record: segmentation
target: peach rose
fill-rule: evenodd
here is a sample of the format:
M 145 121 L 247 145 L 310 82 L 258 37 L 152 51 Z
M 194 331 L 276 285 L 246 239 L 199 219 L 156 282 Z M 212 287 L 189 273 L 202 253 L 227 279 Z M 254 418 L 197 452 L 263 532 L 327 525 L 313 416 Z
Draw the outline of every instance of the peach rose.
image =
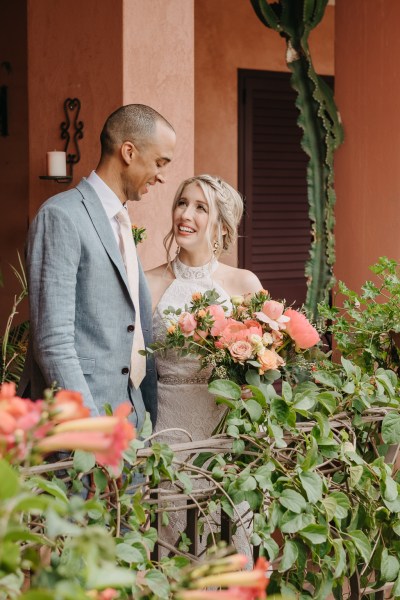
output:
M 261 366 L 259 370 L 261 374 L 268 370 L 277 369 L 285 364 L 284 360 L 275 352 L 273 350 L 265 349 L 264 352 L 258 355 L 257 358 Z
M 246 341 L 236 341 L 229 347 L 229 351 L 234 361 L 237 362 L 242 363 L 251 357 L 252 353 L 252 347 L 250 343 Z
M 179 317 L 178 323 L 182 332 L 185 337 L 192 335 L 196 328 L 197 322 L 193 315 L 187 312 L 183 312 Z
M 313 327 L 304 314 L 292 309 L 287 309 L 284 314 L 290 319 L 286 326 L 286 329 L 291 338 L 295 341 L 297 347 L 301 349 L 307 349 L 317 344 L 320 340 L 317 330 Z

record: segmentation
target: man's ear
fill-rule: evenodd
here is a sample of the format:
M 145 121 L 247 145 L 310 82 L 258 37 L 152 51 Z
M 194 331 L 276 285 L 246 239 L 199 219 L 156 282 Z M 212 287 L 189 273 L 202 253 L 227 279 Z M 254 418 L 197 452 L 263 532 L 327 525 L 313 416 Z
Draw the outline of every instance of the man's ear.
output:
M 137 149 L 135 145 L 130 141 L 129 140 L 124 142 L 123 142 L 120 148 L 120 153 L 123 160 L 127 165 L 129 165 L 135 157 L 137 153 Z

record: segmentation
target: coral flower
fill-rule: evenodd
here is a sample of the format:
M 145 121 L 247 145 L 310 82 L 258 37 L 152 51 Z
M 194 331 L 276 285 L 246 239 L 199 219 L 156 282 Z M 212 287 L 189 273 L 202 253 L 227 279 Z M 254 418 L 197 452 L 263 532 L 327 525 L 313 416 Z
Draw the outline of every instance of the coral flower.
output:
M 90 416 L 90 412 L 89 408 L 85 407 L 83 403 L 83 398 L 81 393 L 69 390 L 60 390 L 55 396 L 55 401 L 52 407 L 55 412 L 54 419 L 56 422 L 83 418 Z
M 260 321 L 268 324 L 272 330 L 276 330 L 285 329 L 287 323 L 290 318 L 283 314 L 284 309 L 284 305 L 282 303 L 272 300 L 267 300 L 264 304 L 261 312 L 255 313 L 257 317 Z
M 295 341 L 297 347 L 301 349 L 307 349 L 317 344 L 320 340 L 317 330 L 313 327 L 304 314 L 292 309 L 287 309 L 284 314 L 290 319 L 286 326 L 286 329 L 291 338 Z
M 218 600 L 224 598 L 231 598 L 243 600 L 262 600 L 266 598 L 266 588 L 269 581 L 267 575 L 268 563 L 264 557 L 259 557 L 253 570 L 251 571 L 239 571 L 228 573 L 223 573 L 202 577 L 196 580 L 193 584 L 198 588 L 208 588 L 214 586 L 223 587 L 232 586 L 225 590 L 225 595 L 205 596 L 186 595 L 190 592 L 185 592 L 186 596 L 181 593 L 180 598 L 187 600 L 203 600 L 201 599 Z M 230 596 L 226 595 L 227 592 L 231 594 Z M 212 592 L 215 594 L 223 592 Z
M 42 439 L 36 447 L 41 453 L 48 453 L 63 450 L 83 450 L 94 453 L 98 464 L 107 465 L 117 469 L 121 460 L 123 451 L 127 448 L 129 443 L 135 436 L 134 426 L 125 419 L 132 412 L 129 403 L 124 403 L 116 409 L 114 416 L 103 416 L 63 422 L 54 428 L 54 434 Z

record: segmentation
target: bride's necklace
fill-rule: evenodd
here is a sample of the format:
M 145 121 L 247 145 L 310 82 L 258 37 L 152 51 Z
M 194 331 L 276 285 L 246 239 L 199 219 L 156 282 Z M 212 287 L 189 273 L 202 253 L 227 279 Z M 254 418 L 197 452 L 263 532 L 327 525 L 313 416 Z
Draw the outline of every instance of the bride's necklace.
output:
M 214 257 L 210 261 L 204 265 L 199 266 L 195 267 L 186 265 L 180 261 L 179 257 L 177 255 L 172 262 L 172 267 L 176 278 L 187 280 L 197 280 L 209 277 L 214 273 L 218 266 L 218 262 Z

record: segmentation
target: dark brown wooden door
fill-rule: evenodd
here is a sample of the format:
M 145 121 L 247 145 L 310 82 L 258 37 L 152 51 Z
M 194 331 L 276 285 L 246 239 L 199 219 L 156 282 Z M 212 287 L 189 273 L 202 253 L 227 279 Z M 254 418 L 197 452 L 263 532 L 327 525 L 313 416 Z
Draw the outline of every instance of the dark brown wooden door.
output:
M 310 238 L 306 175 L 308 157 L 301 148 L 302 131 L 297 124 L 298 111 L 295 105 L 296 95 L 290 84 L 290 74 L 264 71 L 239 70 L 239 188 L 245 199 L 245 211 L 239 243 L 239 265 L 256 273 L 264 286 L 275 299 L 285 299 L 289 303 L 296 302 L 297 306 L 304 302 L 306 294 L 305 264 L 309 256 Z

